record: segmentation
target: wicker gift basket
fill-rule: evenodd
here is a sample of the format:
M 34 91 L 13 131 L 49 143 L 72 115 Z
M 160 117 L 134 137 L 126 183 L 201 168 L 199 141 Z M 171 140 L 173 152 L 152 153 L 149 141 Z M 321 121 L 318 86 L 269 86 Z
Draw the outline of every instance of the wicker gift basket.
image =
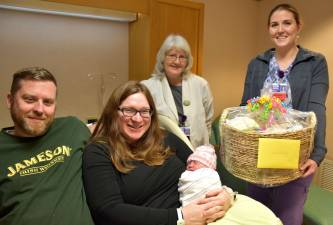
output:
M 316 122 L 316 115 L 312 112 L 307 113 L 307 118 L 306 118 L 308 126 L 296 131 L 290 132 L 290 131 L 275 133 L 260 133 L 253 131 L 241 131 L 227 124 L 226 119 L 229 113 L 240 107 L 232 107 L 224 110 L 221 116 L 220 123 L 221 147 L 221 159 L 226 169 L 235 176 L 247 181 L 253 183 L 265 186 L 274 186 L 283 184 L 298 178 L 302 175 L 299 169 L 279 169 L 257 168 L 258 152 L 258 146 L 259 138 L 291 139 L 300 141 L 299 166 L 305 162 L 309 157 L 313 149 L 313 145 Z

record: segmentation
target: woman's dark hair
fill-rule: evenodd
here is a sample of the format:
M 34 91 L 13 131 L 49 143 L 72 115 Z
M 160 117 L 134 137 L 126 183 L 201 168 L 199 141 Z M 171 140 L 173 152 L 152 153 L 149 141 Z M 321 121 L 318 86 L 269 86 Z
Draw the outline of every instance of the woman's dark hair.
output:
M 301 20 L 300 15 L 297 9 L 293 6 L 289 4 L 279 4 L 272 9 L 269 14 L 268 19 L 267 25 L 269 26 L 271 21 L 271 17 L 274 12 L 281 10 L 285 10 L 291 12 L 293 15 L 297 25 L 301 25 Z

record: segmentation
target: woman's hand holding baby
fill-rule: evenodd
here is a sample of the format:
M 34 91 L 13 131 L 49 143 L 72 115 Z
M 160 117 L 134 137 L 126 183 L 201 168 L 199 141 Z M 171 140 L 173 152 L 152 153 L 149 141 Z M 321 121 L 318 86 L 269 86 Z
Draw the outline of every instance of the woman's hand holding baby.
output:
M 229 193 L 223 188 L 211 191 L 206 194 L 204 198 L 200 199 L 189 204 L 182 209 L 183 214 L 186 225 L 202 225 L 213 222 L 218 219 L 224 216 L 226 212 L 231 206 L 231 197 Z

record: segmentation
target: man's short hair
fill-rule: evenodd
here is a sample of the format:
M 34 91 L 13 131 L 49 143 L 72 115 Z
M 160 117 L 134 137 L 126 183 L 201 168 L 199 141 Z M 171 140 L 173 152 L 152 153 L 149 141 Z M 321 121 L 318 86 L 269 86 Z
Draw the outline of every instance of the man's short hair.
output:
M 20 82 L 21 80 L 44 81 L 50 81 L 54 83 L 56 87 L 57 86 L 57 82 L 55 78 L 49 71 L 44 68 L 38 67 L 31 67 L 27 68 L 24 68 L 18 71 L 13 74 L 13 79 L 10 91 L 11 95 L 15 95 L 16 92 L 21 88 L 21 84 Z

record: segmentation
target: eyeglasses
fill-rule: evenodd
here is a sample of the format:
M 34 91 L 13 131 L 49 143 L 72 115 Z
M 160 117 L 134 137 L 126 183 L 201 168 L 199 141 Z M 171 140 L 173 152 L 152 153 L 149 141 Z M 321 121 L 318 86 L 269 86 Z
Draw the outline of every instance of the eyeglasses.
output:
M 126 117 L 132 117 L 136 115 L 138 113 L 139 113 L 141 117 L 146 118 L 150 118 L 153 112 L 151 109 L 135 110 L 137 109 L 131 108 L 118 108 L 118 110 L 122 112 L 122 114 Z
M 173 54 L 171 55 L 166 55 L 166 58 L 169 60 L 173 61 L 177 61 L 177 59 L 182 63 L 187 61 L 187 57 L 182 55 L 178 56 Z

